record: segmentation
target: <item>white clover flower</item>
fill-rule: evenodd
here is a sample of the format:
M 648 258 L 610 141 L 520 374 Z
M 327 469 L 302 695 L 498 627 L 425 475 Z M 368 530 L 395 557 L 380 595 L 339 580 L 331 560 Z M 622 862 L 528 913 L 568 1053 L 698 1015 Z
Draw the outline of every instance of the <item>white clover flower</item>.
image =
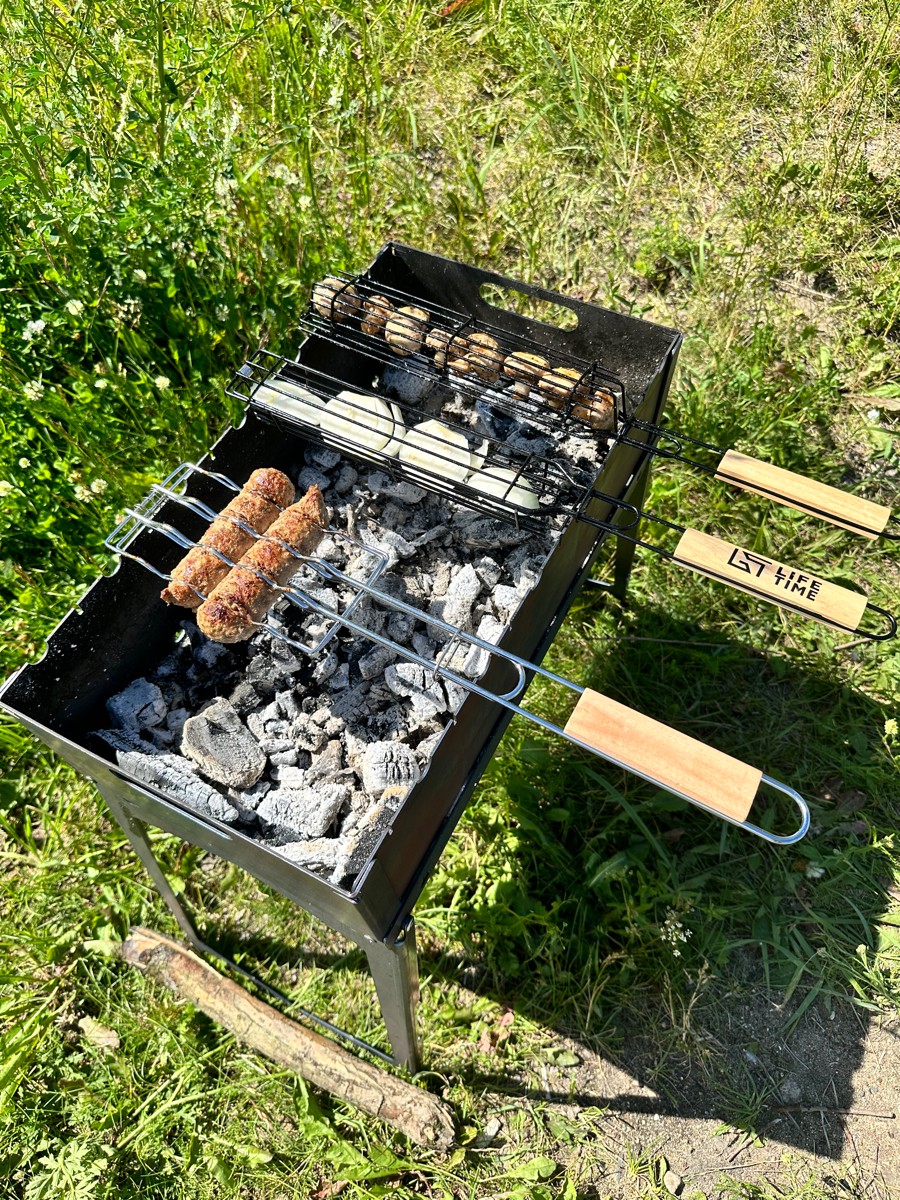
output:
M 90 485 L 90 491 L 96 495 L 101 495 L 108 488 L 108 483 L 105 479 L 99 478 L 92 481 Z
M 65 306 L 67 312 L 73 316 L 80 316 L 84 310 L 84 306 L 83 302 L 77 299 L 70 299 Z
M 806 879 L 815 880 L 822 878 L 825 873 L 825 868 L 819 864 L 813 863 L 809 863 L 806 868 L 805 873 Z
M 147 278 L 147 274 L 143 269 L 139 268 L 135 268 L 133 272 L 133 276 L 136 281 L 141 282 L 146 282 Z
M 23 390 L 26 397 L 29 401 L 35 404 L 39 403 L 43 395 L 44 387 L 40 381 L 29 381 L 24 386 Z
M 108 388 L 108 381 L 102 377 L 98 377 L 95 381 L 95 388 L 102 390 Z
M 166 376 L 158 375 L 153 382 L 157 389 L 161 391 L 167 390 L 171 385 L 171 381 Z
M 22 333 L 22 340 L 29 342 L 40 336 L 46 327 L 46 322 L 42 319 L 37 319 L 27 323 Z
M 30 465 L 30 461 L 28 458 L 23 456 L 18 460 L 18 464 L 21 469 L 27 469 Z
M 89 489 L 79 482 L 75 487 L 74 491 L 76 499 L 80 501 L 86 501 L 91 499 L 91 493 Z
M 230 311 L 227 305 L 218 305 L 215 310 L 215 317 L 220 322 L 225 322 L 228 318 Z
M 6 480 L 0 480 L 0 498 L 3 498 L 9 495 L 14 489 L 13 484 Z
M 895 737 L 898 733 L 898 721 L 894 718 L 886 718 L 884 724 L 884 733 L 886 737 Z

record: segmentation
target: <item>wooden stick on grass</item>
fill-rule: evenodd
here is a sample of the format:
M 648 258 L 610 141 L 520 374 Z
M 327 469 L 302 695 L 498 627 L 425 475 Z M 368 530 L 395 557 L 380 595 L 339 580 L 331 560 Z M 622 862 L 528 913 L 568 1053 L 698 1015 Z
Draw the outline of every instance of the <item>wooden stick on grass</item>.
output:
M 454 1125 L 450 1108 L 435 1096 L 360 1059 L 321 1036 L 292 1021 L 227 978 L 182 945 L 150 929 L 134 926 L 120 950 L 122 958 L 194 1005 L 252 1049 L 365 1112 L 387 1122 L 415 1142 L 433 1149 L 448 1150 L 455 1141 Z

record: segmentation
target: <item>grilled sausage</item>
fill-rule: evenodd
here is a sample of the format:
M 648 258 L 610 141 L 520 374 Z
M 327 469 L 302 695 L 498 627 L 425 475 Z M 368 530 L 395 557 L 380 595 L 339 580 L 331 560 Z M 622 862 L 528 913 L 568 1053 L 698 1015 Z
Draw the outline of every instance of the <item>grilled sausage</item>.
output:
M 237 519 L 259 533 L 265 532 L 294 498 L 295 489 L 286 475 L 274 468 L 261 468 L 254 471 L 241 491 L 222 511 L 218 519 L 212 522 L 199 541 L 173 570 L 170 582 L 160 596 L 167 603 L 196 610 L 231 570 L 230 565 L 211 551 L 217 551 L 233 563 L 237 562 L 255 541 L 254 537 L 234 523 Z
M 284 586 L 302 565 L 298 557 L 312 555 L 323 535 L 327 517 L 321 490 L 313 484 L 301 500 L 284 511 L 264 535 L 257 540 L 234 569 L 201 606 L 197 615 L 199 629 L 212 640 L 227 643 L 239 642 L 251 637 Z M 270 586 L 266 578 L 279 586 Z

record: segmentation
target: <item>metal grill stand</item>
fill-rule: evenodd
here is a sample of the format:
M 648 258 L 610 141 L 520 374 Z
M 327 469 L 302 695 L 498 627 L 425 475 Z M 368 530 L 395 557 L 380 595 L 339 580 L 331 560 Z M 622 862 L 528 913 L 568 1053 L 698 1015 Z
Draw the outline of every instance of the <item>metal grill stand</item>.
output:
M 159 581 L 138 564 L 124 559 L 113 575 L 99 579 L 50 637 L 44 658 L 20 670 L 0 688 L 0 705 L 79 772 L 94 781 L 186 937 L 200 952 L 224 957 L 206 943 L 168 883 L 147 837 L 147 826 L 158 827 L 245 870 L 366 951 L 395 1061 L 413 1072 L 421 1062 L 416 1019 L 418 987 L 413 908 L 512 717 L 511 711 L 479 695 L 469 694 L 433 753 L 430 768 L 407 796 L 388 830 L 348 889 L 331 883 L 229 825 L 198 815 L 154 785 L 138 781 L 87 742 L 107 699 L 149 669 L 169 650 L 181 616 L 158 601 Z M 432 310 L 441 305 L 533 341 L 550 359 L 595 361 L 600 346 L 604 363 L 624 382 L 634 415 L 654 425 L 660 421 L 681 338 L 675 332 L 468 266 L 392 243 L 379 253 L 364 276 L 374 285 L 417 296 Z M 538 582 L 511 621 L 500 645 L 525 660 L 539 665 L 615 523 L 633 515 L 595 498 L 588 513 L 606 526 L 572 518 L 566 522 Z M 241 428 L 228 430 L 199 465 L 234 479 L 243 479 L 260 463 L 290 471 L 308 444 L 301 433 L 286 434 L 251 408 Z M 637 433 L 633 444 L 611 446 L 598 469 L 596 484 L 607 495 L 640 506 L 646 487 L 654 435 Z M 563 331 L 488 305 L 480 296 L 483 285 L 496 285 L 574 309 L 579 321 L 575 330 Z M 371 366 L 352 348 L 339 348 L 315 332 L 301 346 L 298 364 L 333 374 L 352 388 L 371 382 Z M 634 552 L 634 543 L 617 538 L 612 593 L 624 598 Z M 140 549 L 169 570 L 181 554 L 164 536 L 148 530 Z M 217 489 L 200 478 L 192 495 L 214 507 Z M 256 981 L 271 998 L 291 1004 L 274 989 Z M 502 692 L 490 668 L 484 686 Z M 158 518 L 167 521 L 170 514 L 164 504 Z

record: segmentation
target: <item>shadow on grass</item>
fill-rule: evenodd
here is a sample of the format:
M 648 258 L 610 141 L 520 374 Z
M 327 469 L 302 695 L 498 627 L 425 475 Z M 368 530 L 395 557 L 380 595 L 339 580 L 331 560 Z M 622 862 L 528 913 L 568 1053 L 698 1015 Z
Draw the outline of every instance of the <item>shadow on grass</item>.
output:
M 452 843 L 426 897 L 426 921 L 467 947 L 466 963 L 448 957 L 426 965 L 438 987 L 466 975 L 472 989 L 580 1045 L 582 1063 L 539 1087 L 512 1084 L 508 1073 L 463 1064 L 460 1073 L 472 1087 L 629 1113 L 711 1118 L 748 1133 L 839 1159 L 847 1137 L 847 1109 L 866 1110 L 877 1121 L 891 1107 L 896 1078 L 857 1078 L 871 1013 L 846 1001 L 853 996 L 875 1003 L 892 997 L 889 963 L 880 957 L 885 931 L 879 932 L 894 863 L 881 835 L 897 826 L 896 769 L 879 745 L 885 714 L 873 701 L 836 681 L 813 655 L 792 655 L 778 644 L 769 655 L 648 606 L 630 609 L 626 635 L 599 645 L 590 605 L 583 607 L 562 657 L 582 640 L 592 662 L 553 662 L 556 669 L 789 782 L 813 802 L 813 827 L 796 847 L 772 847 L 523 724 L 513 728 L 488 772 L 468 817 L 486 848 L 478 869 L 466 869 L 463 852 Z M 797 815 L 788 804 L 774 814 L 758 803 L 752 818 L 789 832 Z

